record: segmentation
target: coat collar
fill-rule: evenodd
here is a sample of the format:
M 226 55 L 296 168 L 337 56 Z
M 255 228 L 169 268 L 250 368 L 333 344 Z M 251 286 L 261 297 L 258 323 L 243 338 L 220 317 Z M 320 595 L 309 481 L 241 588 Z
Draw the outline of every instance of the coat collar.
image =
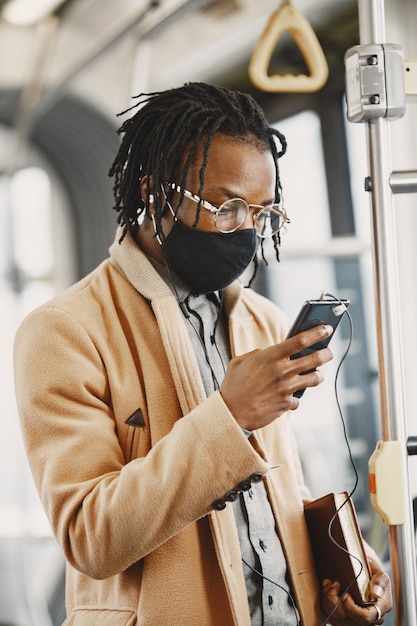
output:
M 174 297 L 171 289 L 165 280 L 159 275 L 152 263 L 139 247 L 129 231 L 121 243 L 119 241 L 123 231 L 122 227 L 118 227 L 114 241 L 109 250 L 110 254 L 110 262 L 115 265 L 133 287 L 148 300 L 152 301 L 162 298 Z M 237 280 L 224 290 L 224 304 L 226 312 L 228 316 L 235 313 L 242 295 L 243 285 Z

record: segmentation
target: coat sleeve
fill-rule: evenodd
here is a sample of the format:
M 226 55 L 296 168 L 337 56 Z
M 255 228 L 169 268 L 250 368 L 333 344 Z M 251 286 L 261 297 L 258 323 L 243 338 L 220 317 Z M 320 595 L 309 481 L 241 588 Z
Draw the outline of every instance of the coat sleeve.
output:
M 143 457 L 126 463 L 113 412 L 108 378 L 101 354 L 94 340 L 81 324 L 65 311 L 45 307 L 29 315 L 18 330 L 15 342 L 15 383 L 18 407 L 27 454 L 36 485 L 54 532 L 70 564 L 92 578 L 102 579 L 123 571 L 211 510 L 213 502 L 255 472 L 266 472 L 268 467 L 243 434 L 218 393 L 213 394 L 183 418 Z M 233 450 L 233 463 L 225 462 L 229 457 Z M 128 381 L 120 381 L 126 388 L 129 394 Z

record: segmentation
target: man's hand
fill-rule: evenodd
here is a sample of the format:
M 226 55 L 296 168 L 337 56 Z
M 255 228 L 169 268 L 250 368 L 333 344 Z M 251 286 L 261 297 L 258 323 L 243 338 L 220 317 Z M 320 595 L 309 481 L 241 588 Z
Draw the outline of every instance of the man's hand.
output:
M 271 423 L 286 411 L 297 409 L 300 400 L 293 396 L 295 391 L 320 384 L 324 378 L 317 368 L 334 358 L 331 350 L 327 347 L 296 359 L 289 358 L 304 348 L 311 346 L 332 334 L 333 330 L 330 325 L 321 325 L 296 335 L 280 343 L 263 350 L 258 350 L 232 359 L 227 370 L 220 392 L 227 406 L 241 427 L 248 430 L 255 430 Z
M 346 594 L 333 614 L 332 611 L 339 601 L 341 590 L 339 583 L 328 580 L 324 580 L 322 584 L 322 606 L 324 614 L 328 616 L 331 614 L 330 623 L 335 626 L 356 626 L 358 625 L 367 626 L 375 624 L 383 624 L 385 619 L 385 614 L 392 610 L 392 602 L 390 580 L 388 576 L 382 569 L 381 565 L 369 559 L 372 573 L 373 574 L 369 585 L 370 597 L 376 600 L 374 603 L 366 607 L 362 607 L 356 604 L 348 592 Z

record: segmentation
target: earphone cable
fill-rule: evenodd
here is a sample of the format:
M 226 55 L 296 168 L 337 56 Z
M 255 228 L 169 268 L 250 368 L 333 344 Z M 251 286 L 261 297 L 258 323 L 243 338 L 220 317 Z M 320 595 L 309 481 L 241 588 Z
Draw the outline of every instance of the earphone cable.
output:
M 296 619 L 296 626 L 301 626 L 299 619 L 297 610 L 296 605 L 294 599 L 291 594 L 287 589 L 275 581 L 263 575 L 260 571 L 253 567 L 242 557 L 242 561 L 246 566 L 263 579 L 274 585 L 280 589 L 285 592 L 289 600 Z
M 345 312 L 348 319 L 350 331 L 348 343 L 346 348 L 338 364 L 334 381 L 334 386 L 335 398 L 342 425 L 344 438 L 347 448 L 350 463 L 354 473 L 354 484 L 351 490 L 348 494 L 345 501 L 339 506 L 336 512 L 330 520 L 328 528 L 328 534 L 331 541 L 341 550 L 360 563 L 361 569 L 355 577 L 350 583 L 340 594 L 340 599 L 325 619 L 322 626 L 326 626 L 343 600 L 344 594 L 348 592 L 351 587 L 355 582 L 362 572 L 363 566 L 360 560 L 356 556 L 351 554 L 336 541 L 333 536 L 331 531 L 333 523 L 338 515 L 342 507 L 346 505 L 358 487 L 359 479 L 358 471 L 354 461 L 347 431 L 347 427 L 340 401 L 338 387 L 340 371 L 345 360 L 350 350 L 353 339 L 353 321 L 348 308 Z M 341 300 L 332 294 L 324 293 L 324 296 L 343 304 Z
M 214 388 L 215 390 L 219 390 L 220 386 L 219 382 L 212 365 L 210 359 L 204 339 L 198 329 L 194 325 L 191 320 L 190 315 L 194 315 L 200 323 L 200 327 L 204 325 L 201 316 L 189 306 L 188 296 L 183 302 L 179 303 L 182 311 L 182 304 L 184 305 L 188 313 L 186 317 L 187 321 L 191 326 L 197 337 L 202 348 L 205 360 L 209 368 L 212 377 Z M 222 366 L 224 370 L 224 364 L 221 358 Z M 216 349 L 217 347 L 216 343 L 215 345 Z

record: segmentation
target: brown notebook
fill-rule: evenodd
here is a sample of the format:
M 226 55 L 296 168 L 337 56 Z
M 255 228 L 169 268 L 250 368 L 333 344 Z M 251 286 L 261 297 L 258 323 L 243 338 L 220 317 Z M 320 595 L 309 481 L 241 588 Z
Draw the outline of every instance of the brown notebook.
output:
M 328 494 L 306 505 L 305 510 L 305 515 L 311 542 L 317 574 L 320 583 L 324 578 L 340 582 L 342 593 L 346 591 L 350 593 L 357 604 L 362 605 L 369 603 L 368 586 L 371 574 L 365 551 L 362 537 L 353 502 L 346 491 L 339 494 Z M 337 510 L 338 512 L 331 525 L 330 532 L 337 545 L 329 538 L 329 525 Z

